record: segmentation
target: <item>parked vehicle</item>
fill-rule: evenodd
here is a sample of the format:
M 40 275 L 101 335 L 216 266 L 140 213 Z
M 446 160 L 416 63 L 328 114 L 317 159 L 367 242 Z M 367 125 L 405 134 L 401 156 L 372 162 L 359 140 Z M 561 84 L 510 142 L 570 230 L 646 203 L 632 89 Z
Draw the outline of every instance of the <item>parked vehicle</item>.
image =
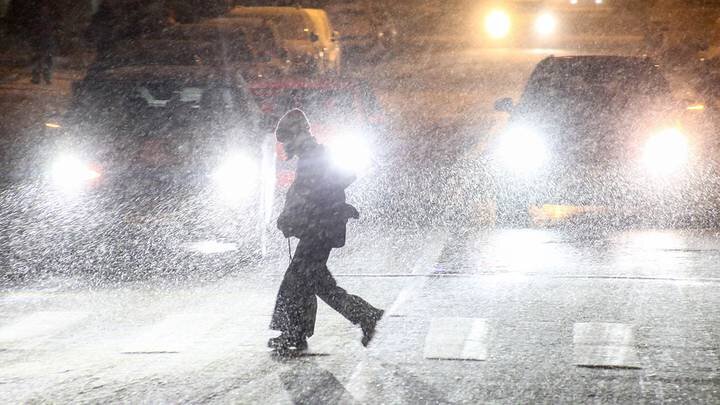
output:
M 384 10 L 384 6 L 358 2 L 339 2 L 330 4 L 325 8 L 329 15 L 334 27 L 342 33 L 340 37 L 342 44 L 345 59 L 352 58 L 356 60 L 369 58 L 377 59 L 391 52 L 397 40 L 398 30 L 392 20 Z
M 231 68 L 247 77 L 259 77 L 286 74 L 295 66 L 287 59 L 287 52 L 282 48 L 274 35 L 271 27 L 252 26 L 245 24 L 239 25 L 236 21 L 224 19 L 214 19 L 195 24 L 179 24 L 144 38 L 125 41 L 118 43 L 113 51 L 99 57 L 89 68 L 90 73 L 101 71 L 116 67 L 153 65 L 170 66 L 210 66 Z
M 192 24 L 178 24 L 158 34 L 158 38 L 165 39 L 187 41 L 197 41 L 215 44 L 217 59 L 216 63 L 223 63 L 227 65 L 235 65 L 243 71 L 245 77 L 259 77 L 285 74 L 303 67 L 292 64 L 287 51 L 283 46 L 276 27 L 270 24 L 264 24 L 260 21 L 243 21 L 227 18 L 215 18 Z
M 341 66 L 341 48 L 338 35 L 333 29 L 327 15 L 324 10 L 319 9 L 288 7 L 244 7 L 240 6 L 232 9 L 224 16 L 228 18 L 236 18 L 253 21 L 251 24 L 256 24 L 258 20 L 265 24 L 272 24 L 277 28 L 284 47 L 290 54 L 293 60 L 298 59 L 304 59 L 308 64 L 313 65 L 318 73 L 338 73 Z

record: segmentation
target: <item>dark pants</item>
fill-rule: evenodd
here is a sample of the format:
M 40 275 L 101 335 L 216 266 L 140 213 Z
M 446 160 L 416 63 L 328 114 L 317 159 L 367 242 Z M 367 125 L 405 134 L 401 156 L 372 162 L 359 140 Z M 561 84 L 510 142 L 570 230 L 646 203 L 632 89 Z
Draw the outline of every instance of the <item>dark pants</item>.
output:
M 321 241 L 301 240 L 298 244 L 295 254 L 285 274 L 279 290 L 270 328 L 297 337 L 309 337 L 313 335 L 317 308 L 316 295 L 347 319 L 354 324 L 361 324 L 369 321 L 379 316 L 379 310 L 357 296 L 349 294 L 343 289 L 339 287 L 328 269 L 326 264 L 332 247 L 327 243 Z
M 53 53 L 54 47 L 51 39 L 44 39 L 40 40 L 33 41 L 32 76 L 32 83 L 40 83 L 41 76 L 47 84 L 51 82 L 53 63 Z

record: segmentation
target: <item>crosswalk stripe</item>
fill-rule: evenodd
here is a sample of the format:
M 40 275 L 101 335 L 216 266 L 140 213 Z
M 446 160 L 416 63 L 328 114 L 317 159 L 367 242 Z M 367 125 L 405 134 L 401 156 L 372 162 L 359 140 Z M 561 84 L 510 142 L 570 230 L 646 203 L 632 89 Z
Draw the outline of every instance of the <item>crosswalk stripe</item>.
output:
M 89 315 L 87 312 L 73 311 L 38 311 L 21 318 L 6 326 L 0 328 L 0 343 L 15 342 L 34 338 L 47 337 L 82 320 Z
M 579 366 L 597 367 L 641 368 L 635 344 L 632 325 L 619 323 L 575 323 L 573 330 L 573 336 L 575 364 Z
M 431 320 L 430 328 L 425 340 L 424 357 L 430 359 L 482 360 L 487 359 L 487 345 L 488 327 L 485 319 L 475 318 L 435 318 Z
M 184 313 L 170 315 L 160 321 L 146 328 L 126 344 L 120 352 L 127 353 L 170 353 L 186 351 L 213 327 L 219 323 L 225 315 L 218 313 Z

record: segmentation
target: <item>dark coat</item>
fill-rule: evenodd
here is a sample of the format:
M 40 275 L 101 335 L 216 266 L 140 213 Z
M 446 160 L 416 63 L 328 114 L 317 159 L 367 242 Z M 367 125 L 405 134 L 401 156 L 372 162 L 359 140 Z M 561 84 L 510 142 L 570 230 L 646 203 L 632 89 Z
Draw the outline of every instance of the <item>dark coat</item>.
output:
M 284 208 L 277 222 L 278 227 L 286 237 L 296 237 L 302 240 L 312 240 L 328 244 L 332 247 L 342 247 L 345 243 L 347 221 L 351 218 L 359 218 L 359 213 L 354 207 L 346 203 L 345 189 L 355 180 L 355 176 L 346 174 L 336 169 L 333 165 L 328 154 L 322 145 L 314 143 L 307 150 L 300 154 L 296 173 L 296 177 L 287 194 Z

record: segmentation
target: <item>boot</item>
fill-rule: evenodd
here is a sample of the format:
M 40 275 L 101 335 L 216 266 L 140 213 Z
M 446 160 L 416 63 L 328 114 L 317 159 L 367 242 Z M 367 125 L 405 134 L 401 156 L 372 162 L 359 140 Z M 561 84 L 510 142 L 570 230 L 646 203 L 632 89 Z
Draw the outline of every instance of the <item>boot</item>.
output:
M 384 314 L 384 310 L 379 310 L 374 316 L 370 317 L 368 321 L 361 323 L 361 327 L 363 335 L 361 342 L 363 346 L 367 347 L 374 336 L 377 323 L 382 317 Z
M 280 336 L 269 339 L 268 343 L 268 347 L 278 351 L 303 351 L 307 350 L 308 346 L 307 341 L 304 337 L 297 337 L 284 333 L 283 332 Z

